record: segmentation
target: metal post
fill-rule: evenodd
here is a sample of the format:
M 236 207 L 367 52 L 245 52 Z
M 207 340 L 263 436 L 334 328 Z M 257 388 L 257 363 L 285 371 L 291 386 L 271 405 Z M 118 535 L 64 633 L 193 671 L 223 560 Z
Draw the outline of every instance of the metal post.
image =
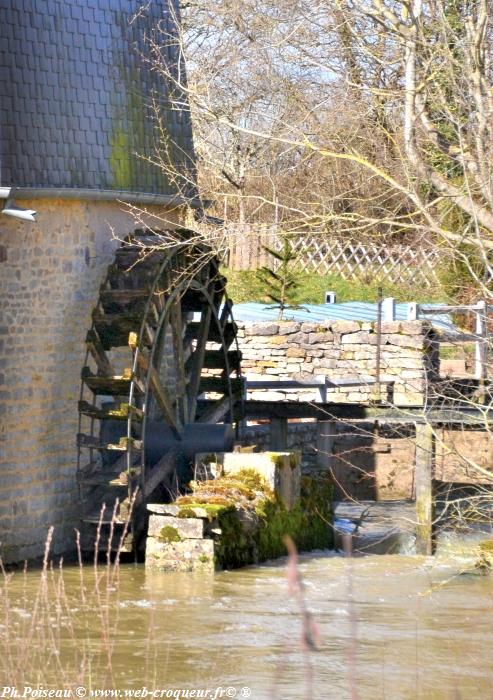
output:
M 417 521 L 416 534 L 416 553 L 423 555 L 431 555 L 433 551 L 433 502 L 432 485 L 435 450 L 435 436 L 432 426 L 426 423 L 422 424 L 416 422 L 415 468 L 416 512 Z
M 419 305 L 415 302 L 410 302 L 409 304 L 408 302 L 407 315 L 407 320 L 410 321 L 414 321 L 418 319 L 419 313 Z
M 479 380 L 486 380 L 486 341 L 487 331 L 486 308 L 486 304 L 484 300 L 477 302 L 475 314 L 476 319 L 475 328 L 476 337 L 475 348 L 475 378 Z
M 394 297 L 389 297 L 382 300 L 382 315 L 384 321 L 394 321 L 396 314 L 396 305 Z
M 376 346 L 376 359 L 375 382 L 376 403 L 381 403 L 381 385 L 380 381 L 381 367 L 381 346 L 382 324 L 382 296 L 383 292 L 381 287 L 378 288 L 377 307 L 376 338 L 377 343 Z

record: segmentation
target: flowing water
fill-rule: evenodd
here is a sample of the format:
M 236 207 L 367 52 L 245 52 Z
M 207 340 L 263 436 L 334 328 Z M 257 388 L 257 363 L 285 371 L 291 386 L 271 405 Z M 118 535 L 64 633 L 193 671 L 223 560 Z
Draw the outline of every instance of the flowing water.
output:
M 302 555 L 299 566 L 305 585 L 306 604 L 320 627 L 320 650 L 304 653 L 300 645 L 301 623 L 298 602 L 287 594 L 286 561 L 208 576 L 150 573 L 140 566 L 121 565 L 118 578 L 108 580 L 103 566 L 97 590 L 92 569 L 65 568 L 62 580 L 56 571 L 48 576 L 50 589 L 44 604 L 40 586 L 40 573 L 16 574 L 3 593 L 4 622 L 0 630 L 21 644 L 11 646 L 12 658 L 7 659 L 7 637 L 2 637 L 3 686 L 44 684 L 59 687 L 84 685 L 90 698 L 90 689 L 111 688 L 122 690 L 157 690 L 160 697 L 171 697 L 170 690 L 210 690 L 209 697 L 250 697 L 255 700 L 313 698 L 422 699 L 493 698 L 493 576 L 458 575 L 462 565 L 458 557 L 437 559 L 385 556 L 347 559 L 330 554 Z M 15 662 L 24 653 L 21 665 Z

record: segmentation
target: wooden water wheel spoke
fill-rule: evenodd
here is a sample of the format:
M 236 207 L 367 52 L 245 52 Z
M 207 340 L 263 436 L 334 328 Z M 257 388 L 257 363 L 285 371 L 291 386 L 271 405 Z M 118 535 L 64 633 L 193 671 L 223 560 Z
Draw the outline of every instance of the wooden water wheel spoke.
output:
M 189 419 L 191 423 L 195 420 L 196 404 L 198 396 L 202 370 L 205 356 L 207 342 L 211 326 L 212 312 L 211 308 L 207 307 L 197 328 L 196 348 L 192 356 L 192 360 L 188 390 L 189 414 Z
M 188 403 L 186 399 L 187 381 L 184 356 L 184 334 L 182 310 L 180 299 L 178 299 L 172 304 L 171 312 L 172 345 L 175 359 L 176 373 L 176 388 L 178 416 L 183 423 L 187 423 L 189 415 L 188 407 Z
M 142 371 L 148 376 L 149 388 L 163 413 L 165 419 L 177 436 L 181 436 L 182 424 L 175 414 L 174 402 L 167 388 L 163 385 L 157 369 L 151 364 L 146 354 L 141 350 L 137 356 L 137 362 Z
M 97 332 L 94 328 L 89 330 L 86 337 L 86 346 L 97 366 L 98 372 L 104 375 L 114 375 L 115 372 L 111 363 L 108 358 Z
M 100 290 L 99 298 L 92 315 L 93 325 L 86 338 L 87 358 L 83 372 L 79 404 L 79 428 L 77 441 L 79 453 L 78 481 L 87 522 L 97 524 L 96 513 L 105 502 L 107 515 L 113 511 L 116 496 L 121 502 L 123 489 L 128 497 L 120 508 L 121 516 L 130 515 L 132 499 L 136 509 L 159 488 L 170 488 L 179 464 L 182 470 L 188 443 L 194 444 L 193 424 L 210 424 L 232 420 L 239 410 L 233 405 L 243 390 L 239 378 L 241 354 L 231 347 L 238 331 L 231 317 L 231 303 L 225 297 L 225 279 L 220 272 L 218 262 L 205 245 L 180 246 L 180 237 L 187 239 L 187 231 L 164 232 L 160 237 L 149 231 L 139 231 L 129 237 L 116 252 Z M 135 536 L 141 525 L 134 513 L 131 520 Z M 177 241 L 171 248 L 168 241 Z M 158 247 L 164 242 L 168 248 Z M 209 399 L 199 398 L 204 393 Z

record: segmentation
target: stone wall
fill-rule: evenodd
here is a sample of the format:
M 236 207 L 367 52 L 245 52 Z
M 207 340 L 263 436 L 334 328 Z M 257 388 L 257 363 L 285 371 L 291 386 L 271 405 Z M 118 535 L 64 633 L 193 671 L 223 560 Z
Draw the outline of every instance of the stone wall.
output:
M 85 336 L 91 322 L 91 311 L 97 301 L 99 285 L 119 243 L 112 236 L 111 228 L 122 237 L 141 225 L 119 203 L 43 200 L 23 202 L 23 206 L 38 210 L 38 223 L 30 223 L 2 216 L 0 222 L 0 529 L 1 555 L 5 562 L 40 556 L 49 525 L 55 525 L 54 549 L 60 552 L 73 544 L 73 530 L 78 518 L 78 497 L 75 478 L 76 464 L 77 403 L 80 385 L 80 374 L 85 354 Z M 164 210 L 153 209 L 162 216 Z M 176 214 L 168 214 L 172 221 Z
M 302 457 L 302 473 L 307 474 L 317 471 L 322 467 L 333 475 L 336 499 L 354 498 L 358 500 L 410 499 L 414 497 L 415 433 L 414 424 L 402 425 L 388 425 L 365 421 L 318 422 L 310 420 L 288 421 L 287 438 L 287 450 L 300 450 Z M 466 430 L 459 427 L 455 429 L 436 427 L 436 447 L 434 476 L 437 481 L 458 484 L 492 485 L 493 450 L 489 431 L 476 429 Z M 255 445 L 260 452 L 270 449 L 270 424 L 251 424 L 242 427 L 241 440 L 244 445 Z M 322 448 L 320 437 L 329 439 Z
M 319 323 L 284 322 L 239 323 L 239 345 L 243 355 L 242 368 L 247 379 L 309 379 L 317 375 L 340 379 L 370 379 L 366 386 L 354 386 L 328 389 L 326 401 L 366 402 L 376 396 L 373 381 L 377 373 L 377 341 L 376 324 L 367 322 L 330 320 Z M 380 367 L 380 377 L 383 383 L 382 394 L 385 399 L 387 382 L 395 382 L 393 402 L 400 405 L 422 405 L 425 383 L 434 377 L 438 369 L 438 348 L 432 328 L 427 321 L 394 322 L 382 323 Z M 320 392 L 314 388 L 309 390 L 254 392 L 248 398 L 270 400 L 298 399 L 303 400 L 320 400 Z

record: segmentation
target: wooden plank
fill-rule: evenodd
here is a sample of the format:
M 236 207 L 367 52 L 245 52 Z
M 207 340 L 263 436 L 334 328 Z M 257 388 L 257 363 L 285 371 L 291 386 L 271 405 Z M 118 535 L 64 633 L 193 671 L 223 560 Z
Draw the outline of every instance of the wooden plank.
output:
M 98 474 L 88 476 L 78 475 L 77 479 L 81 485 L 85 487 L 100 486 L 115 486 L 126 487 L 126 484 L 119 481 L 119 477 L 122 472 L 120 471 L 115 471 L 112 467 L 111 471 L 103 471 Z
M 181 301 L 181 307 L 183 312 L 199 312 L 203 307 L 204 303 L 204 299 L 203 295 L 200 291 L 192 289 L 188 289 L 183 295 Z
M 86 401 L 78 401 L 78 412 L 95 419 L 104 420 L 127 420 L 130 413 L 137 420 L 141 420 L 143 416 L 143 412 L 139 409 L 126 403 L 120 403 L 119 407 L 115 408 L 99 408 Z
M 121 347 L 127 344 L 128 336 L 130 332 L 138 332 L 141 324 L 140 314 L 128 315 L 122 313 L 118 314 L 104 314 L 96 309 L 92 314 L 93 322 L 101 341 L 103 348 L 106 350 L 116 347 Z
M 308 379 L 291 380 L 289 379 L 283 380 L 258 379 L 253 380 L 247 379 L 247 390 L 280 389 L 303 389 L 324 387 L 329 388 L 369 386 L 375 385 L 376 381 L 375 377 L 364 377 L 328 378 L 323 375 L 316 375 L 312 378 Z M 395 383 L 395 379 L 382 379 L 379 383 L 391 385 Z
M 99 298 L 104 307 L 111 306 L 111 305 L 124 306 L 132 304 L 136 302 L 145 301 L 149 298 L 149 290 L 144 288 L 135 288 L 133 289 L 109 289 L 101 290 Z
M 225 365 L 225 355 L 222 349 L 218 350 L 206 350 L 204 357 L 203 367 L 207 369 L 224 369 Z M 227 359 L 230 371 L 238 371 L 240 368 L 242 356 L 242 352 L 235 350 L 227 351 Z M 190 358 L 186 364 L 189 368 L 191 364 Z
M 149 365 L 149 360 L 142 350 L 138 350 L 137 361 L 140 368 L 149 378 L 149 385 L 153 395 L 157 402 L 163 414 L 164 419 L 177 437 L 180 437 L 183 427 L 179 418 L 175 415 L 174 402 L 168 390 L 162 383 L 158 372 L 155 367 Z
M 137 452 L 141 450 L 142 446 L 142 442 L 133 438 L 121 437 L 118 443 L 109 443 L 101 442 L 100 438 L 98 437 L 82 433 L 77 433 L 77 447 L 94 449 L 127 452 L 130 446 L 133 452 Z
M 176 468 L 177 452 L 173 449 L 168 450 L 154 467 L 148 471 L 141 493 L 143 499 L 149 497 L 156 488 L 166 479 L 173 474 Z
M 172 306 L 170 313 L 174 359 L 176 374 L 177 414 L 183 423 L 188 423 L 188 413 L 189 407 L 186 392 L 187 378 L 185 372 L 184 345 L 184 331 L 181 304 L 178 299 Z
M 449 408 L 432 408 L 426 411 L 422 406 L 415 406 L 391 407 L 382 405 L 328 403 L 318 403 L 291 401 L 276 402 L 249 400 L 244 402 L 245 406 L 245 418 L 250 419 L 268 419 L 272 417 L 309 418 L 348 420 L 377 420 L 390 424 L 411 424 L 415 422 L 428 422 L 438 425 L 461 425 L 473 427 L 483 427 L 487 425 L 493 425 L 493 406 L 489 408 L 483 407 L 479 409 L 468 406 Z M 200 401 L 204 411 L 209 403 L 206 399 Z
M 433 428 L 430 424 L 416 424 L 415 471 L 416 509 L 417 526 L 416 531 L 416 553 L 422 555 L 431 555 L 433 551 L 433 504 L 432 485 L 435 449 L 435 438 Z
M 217 423 L 222 422 L 231 408 L 231 399 L 229 395 L 226 395 L 216 401 L 211 401 L 209 406 L 201 413 L 197 421 L 199 423 Z
M 166 254 L 163 250 L 156 250 L 151 252 L 147 248 L 127 246 L 126 248 L 120 248 L 115 251 L 115 263 L 119 268 L 124 269 L 136 265 L 142 266 L 148 268 L 153 267 L 157 268 L 160 263 L 165 260 Z
M 232 299 L 227 299 L 223 305 L 220 316 L 220 323 L 223 328 L 228 320 L 232 312 L 233 304 Z
M 283 451 L 287 450 L 287 418 L 273 418 L 270 422 L 270 431 L 269 446 L 271 451 Z
M 189 328 L 196 325 L 196 332 L 197 344 L 191 360 L 192 364 L 188 386 L 188 414 L 189 422 L 194 422 L 195 418 L 198 394 L 206 349 L 206 344 L 209 338 L 211 326 L 212 312 L 211 308 L 207 307 L 203 312 L 200 322 L 196 324 L 189 324 Z
M 337 433 L 336 421 L 330 420 L 317 420 L 317 440 L 316 444 L 317 456 L 317 467 L 328 472 L 332 466 L 332 454 L 333 454 L 335 438 Z
M 228 349 L 236 336 L 237 329 L 237 325 L 231 321 L 225 324 L 223 331 L 226 347 Z M 211 342 L 221 343 L 221 333 L 216 323 L 211 325 L 207 340 Z M 192 338 L 197 338 L 200 331 L 200 322 L 193 321 L 188 324 L 187 330 Z
M 128 395 L 132 379 L 130 374 L 107 376 L 93 375 L 89 367 L 84 367 L 82 371 L 81 377 L 88 388 L 96 394 L 111 395 L 115 396 L 122 395 Z
M 243 379 L 232 378 L 214 377 L 202 376 L 200 379 L 198 394 L 215 392 L 220 393 L 229 393 L 229 386 L 233 394 L 240 394 L 243 388 Z
M 115 373 L 111 363 L 108 358 L 102 344 L 96 329 L 93 328 L 87 332 L 86 339 L 86 345 L 97 366 L 100 373 L 104 375 L 114 375 Z

